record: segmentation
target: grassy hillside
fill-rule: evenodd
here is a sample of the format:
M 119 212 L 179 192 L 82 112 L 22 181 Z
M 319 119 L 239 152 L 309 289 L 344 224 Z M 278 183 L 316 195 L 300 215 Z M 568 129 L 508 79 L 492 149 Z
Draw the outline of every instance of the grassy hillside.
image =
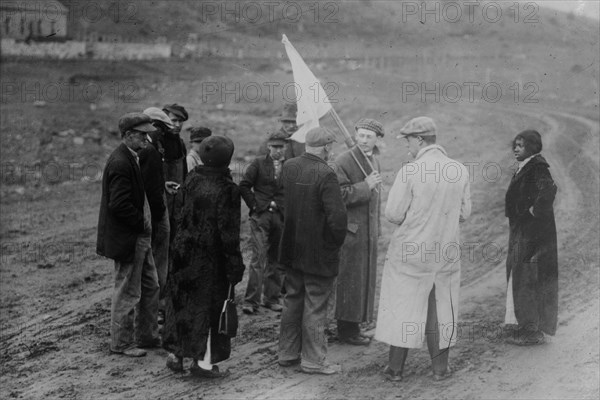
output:
M 427 44 L 454 36 L 501 36 L 506 40 L 516 40 L 523 43 L 558 42 L 566 43 L 597 42 L 597 21 L 539 7 L 534 2 L 514 6 L 514 2 L 481 2 L 479 6 L 466 6 L 464 2 L 434 1 L 427 2 L 423 10 L 414 7 L 422 2 L 381 0 L 366 0 L 315 2 L 304 1 L 288 2 L 259 2 L 242 0 L 234 1 L 130 0 L 118 3 L 113 0 L 63 0 L 64 5 L 71 8 L 70 31 L 73 36 L 85 31 L 119 35 L 130 38 L 155 39 L 162 35 L 170 41 L 185 42 L 191 32 L 197 34 L 200 40 L 257 38 L 278 40 L 283 33 L 293 34 L 297 41 L 316 41 L 322 45 L 339 41 L 356 44 L 356 40 L 366 44 L 394 48 L 400 42 L 406 44 Z

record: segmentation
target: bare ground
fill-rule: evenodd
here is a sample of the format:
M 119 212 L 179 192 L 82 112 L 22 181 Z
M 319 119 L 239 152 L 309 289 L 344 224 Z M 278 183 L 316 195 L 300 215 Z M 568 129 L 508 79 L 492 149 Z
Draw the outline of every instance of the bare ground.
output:
M 94 251 L 100 184 L 91 182 L 73 182 L 45 187 L 28 188 L 24 195 L 3 187 L 2 210 L 1 318 L 2 398 L 64 398 L 68 399 L 175 398 L 371 399 L 392 398 L 599 398 L 598 297 L 598 152 L 599 122 L 574 111 L 480 104 L 464 108 L 429 109 L 442 126 L 458 120 L 441 141 L 461 161 L 495 162 L 504 167 L 502 179 L 481 179 L 481 168 L 476 169 L 472 184 L 474 215 L 463 227 L 464 240 L 498 244 L 503 250 L 497 257 L 484 257 L 479 253 L 463 261 L 459 343 L 451 351 L 450 362 L 455 372 L 451 380 L 437 383 L 431 379 L 429 358 L 426 349 L 410 353 L 403 382 L 396 384 L 384 381 L 380 373 L 387 360 L 387 346 L 376 342 L 362 349 L 333 343 L 328 350 L 331 361 L 342 363 L 343 374 L 325 377 L 301 374 L 297 369 L 277 366 L 278 315 L 264 308 L 252 318 L 241 314 L 240 335 L 233 340 L 233 357 L 220 365 L 232 372 L 227 379 L 209 381 L 172 373 L 165 367 L 165 350 L 155 350 L 142 359 L 127 359 L 108 353 L 112 262 L 95 256 Z M 521 126 L 536 126 L 546 133 L 544 153 L 551 163 L 551 170 L 560 190 L 555 206 L 559 231 L 560 308 L 558 333 L 547 344 L 533 348 L 517 348 L 504 343 L 503 319 L 505 287 L 504 260 L 507 229 L 503 211 L 503 197 L 509 177 L 510 156 L 507 144 Z M 383 160 L 386 190 L 390 186 L 405 151 L 392 137 L 385 137 L 388 144 Z M 392 226 L 385 222 L 378 263 L 382 267 Z M 245 279 L 237 290 L 238 301 L 246 284 Z

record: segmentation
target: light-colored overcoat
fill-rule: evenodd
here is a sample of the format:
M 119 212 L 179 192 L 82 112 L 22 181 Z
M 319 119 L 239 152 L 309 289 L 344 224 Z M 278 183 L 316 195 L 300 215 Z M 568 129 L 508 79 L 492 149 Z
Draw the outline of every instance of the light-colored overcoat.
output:
M 376 339 L 394 346 L 408 348 L 420 348 L 424 341 L 425 327 L 429 294 L 434 285 L 440 334 L 439 347 L 444 348 L 453 345 L 457 338 L 460 277 L 460 237 L 459 222 L 469 217 L 471 210 L 469 179 L 467 168 L 462 164 L 447 157 L 446 152 L 441 146 L 433 144 L 421 149 L 413 162 L 405 164 L 399 172 L 391 189 L 385 211 L 386 218 L 397 226 L 390 241 L 382 278 L 376 333 Z

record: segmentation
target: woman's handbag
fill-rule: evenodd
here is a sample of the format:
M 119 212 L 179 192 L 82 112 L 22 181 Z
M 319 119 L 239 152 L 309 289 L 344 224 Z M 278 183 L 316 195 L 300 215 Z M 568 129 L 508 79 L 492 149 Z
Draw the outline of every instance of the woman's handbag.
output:
M 234 294 L 234 287 L 230 283 L 228 298 L 225 300 L 222 311 L 220 316 L 218 332 L 229 337 L 235 337 L 237 333 L 238 325 L 238 320 L 237 311 Z

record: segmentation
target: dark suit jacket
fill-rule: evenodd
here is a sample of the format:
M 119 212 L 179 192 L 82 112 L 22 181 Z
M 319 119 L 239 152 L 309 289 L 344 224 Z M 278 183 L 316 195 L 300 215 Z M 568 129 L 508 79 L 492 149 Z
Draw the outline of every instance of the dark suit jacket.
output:
M 246 171 L 239 185 L 240 191 L 243 198 L 248 207 L 251 211 L 256 207 L 256 212 L 260 213 L 267 210 L 271 201 L 275 201 L 279 209 L 283 212 L 284 202 L 282 175 L 276 180 L 274 176 L 275 170 L 273 160 L 269 154 L 264 156 L 257 156 L 249 166 Z
M 332 168 L 323 160 L 315 155 L 305 153 L 301 156 L 291 159 L 284 163 L 282 174 L 285 202 L 284 225 L 280 248 L 280 262 L 288 268 L 297 269 L 309 274 L 328 277 L 332 277 L 338 275 L 339 259 L 339 252 L 346 236 L 347 220 L 346 209 L 336 175 Z
M 102 193 L 98 225 L 97 250 L 98 254 L 115 260 L 128 262 L 133 259 L 137 237 L 144 232 L 144 216 L 143 212 L 144 200 L 144 188 L 141 173 L 134 156 L 123 142 L 111 154 L 104 169 L 102 183 Z

